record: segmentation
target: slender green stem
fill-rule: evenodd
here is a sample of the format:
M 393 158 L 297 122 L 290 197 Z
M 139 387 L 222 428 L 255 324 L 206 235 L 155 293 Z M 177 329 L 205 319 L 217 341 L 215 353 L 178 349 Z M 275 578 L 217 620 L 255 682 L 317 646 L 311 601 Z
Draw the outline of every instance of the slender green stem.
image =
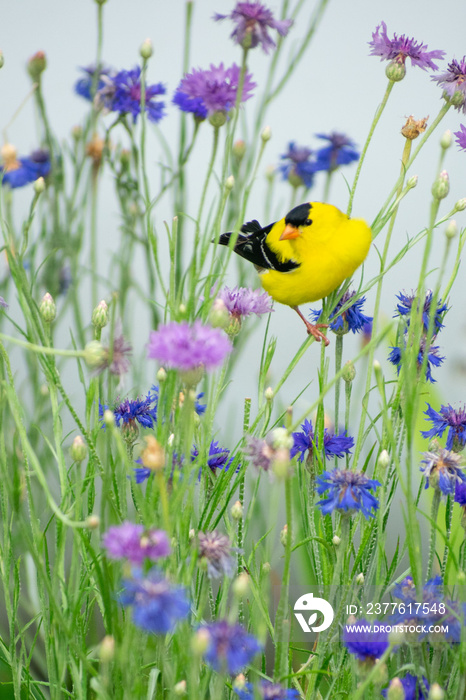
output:
M 286 674 L 287 658 L 288 641 L 285 637 L 284 623 L 288 605 L 288 596 L 290 576 L 290 566 L 293 530 L 292 523 L 292 508 L 291 477 L 285 479 L 285 494 L 287 529 L 287 535 L 285 545 L 284 562 L 281 587 L 280 597 L 276 615 L 274 631 L 275 654 L 274 677 L 277 680 Z
M 435 488 L 432 500 L 431 511 L 431 526 L 429 542 L 429 550 L 426 574 L 426 582 L 431 578 L 436 545 L 437 521 L 438 511 L 440 502 L 441 492 L 439 488 Z

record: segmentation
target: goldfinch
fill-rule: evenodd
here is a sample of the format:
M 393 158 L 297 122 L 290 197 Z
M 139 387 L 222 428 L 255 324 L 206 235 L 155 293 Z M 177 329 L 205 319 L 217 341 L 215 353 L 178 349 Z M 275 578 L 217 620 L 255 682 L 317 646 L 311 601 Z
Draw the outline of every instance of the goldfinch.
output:
M 294 309 L 305 323 L 307 331 L 319 342 L 323 338 L 326 345 L 330 342 L 319 329 L 326 324 L 312 324 L 305 319 L 298 307 L 302 304 L 322 299 L 333 291 L 361 265 L 368 253 L 371 241 L 371 230 L 365 221 L 348 217 L 333 205 L 317 202 L 308 202 L 295 207 L 282 219 L 263 228 L 256 219 L 242 226 L 234 247 L 235 252 L 254 264 L 259 273 L 262 286 L 273 299 Z M 218 242 L 228 247 L 232 232 L 221 234 Z

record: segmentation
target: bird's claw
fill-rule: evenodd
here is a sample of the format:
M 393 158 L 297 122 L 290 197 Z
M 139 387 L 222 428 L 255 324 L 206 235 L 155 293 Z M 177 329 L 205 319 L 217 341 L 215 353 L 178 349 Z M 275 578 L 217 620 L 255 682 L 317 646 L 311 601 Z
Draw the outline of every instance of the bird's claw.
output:
M 330 343 L 330 342 L 326 335 L 319 330 L 319 328 L 328 328 L 328 324 L 311 324 L 308 322 L 306 323 L 307 333 L 313 336 L 317 343 L 323 340 L 327 347 Z

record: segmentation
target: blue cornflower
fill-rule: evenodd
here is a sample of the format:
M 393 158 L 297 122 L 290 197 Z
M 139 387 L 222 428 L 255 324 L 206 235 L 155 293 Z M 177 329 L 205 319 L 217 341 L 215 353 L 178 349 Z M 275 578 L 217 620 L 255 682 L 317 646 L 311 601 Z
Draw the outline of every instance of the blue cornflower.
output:
M 42 149 L 38 149 L 32 152 L 30 156 L 26 157 L 17 158 L 17 153 L 15 148 L 7 143 L 1 150 L 3 163 L 0 167 L 1 180 L 3 185 L 7 185 L 12 188 L 18 188 L 35 181 L 40 177 L 45 177 L 50 173 L 51 165 L 48 151 Z
M 225 619 L 199 628 L 207 636 L 209 641 L 205 657 L 208 664 L 218 671 L 226 671 L 230 674 L 236 674 L 244 668 L 261 649 L 260 643 L 239 624 L 230 624 Z
M 443 362 L 445 358 L 444 356 L 439 356 L 439 347 L 431 344 L 427 349 L 425 337 L 422 337 L 420 343 L 420 348 L 417 357 L 417 365 L 419 370 L 422 366 L 423 362 L 426 350 L 427 350 L 426 380 L 435 383 L 436 381 L 432 376 L 432 367 L 439 367 Z M 391 351 L 388 357 L 389 361 L 396 366 L 398 375 L 400 371 L 402 360 L 402 348 L 397 346 L 392 346 Z M 405 349 L 406 347 L 406 336 L 405 338 Z
M 404 700 L 427 700 L 428 695 L 424 694 L 423 688 L 417 677 L 409 673 L 408 673 L 402 678 L 397 678 L 403 689 L 404 695 Z M 423 675 L 422 680 L 425 689 L 428 693 L 430 686 L 426 678 Z M 384 698 L 386 699 L 388 688 L 381 691 Z
M 218 441 L 211 441 L 209 448 L 209 451 L 207 459 L 207 466 L 215 473 L 217 469 L 221 469 L 228 470 L 233 461 L 233 458 L 229 458 L 230 452 L 228 449 L 220 447 Z M 191 460 L 194 461 L 199 455 L 199 451 L 196 446 L 193 446 L 191 453 Z
M 442 437 L 448 427 L 446 446 L 447 450 L 461 451 L 464 447 L 466 443 L 466 407 L 460 408 L 456 410 L 449 404 L 446 406 L 442 405 L 438 413 L 427 403 L 428 408 L 424 413 L 432 423 L 432 428 L 427 431 L 421 431 L 422 436 L 426 438 Z
M 111 409 L 114 413 L 116 426 L 120 427 L 120 423 L 127 424 L 137 422 L 144 427 L 149 428 L 153 428 L 157 419 L 157 395 L 153 395 L 149 392 L 145 399 L 126 399 L 122 402 L 116 405 Z M 99 414 L 102 419 L 105 410 L 109 408 L 107 405 L 101 405 L 99 402 Z
M 319 138 L 329 142 L 329 145 L 320 149 L 316 153 L 317 162 L 316 165 L 316 170 L 326 171 L 331 172 L 337 169 L 339 166 L 349 164 L 359 159 L 360 155 L 356 149 L 355 143 L 344 134 L 336 132 L 332 132 L 328 135 L 320 133 L 315 135 Z
M 152 568 L 145 577 L 140 569 L 133 569 L 132 578 L 123 580 L 123 591 L 119 596 L 120 603 L 124 606 L 133 606 L 132 618 L 135 625 L 148 632 L 163 634 L 173 630 L 178 621 L 187 617 L 190 610 L 190 604 L 186 596 L 186 592 L 183 587 L 173 586 L 162 575 L 156 568 Z
M 401 600 L 406 605 L 417 602 L 417 595 L 415 585 L 412 576 L 407 576 L 393 587 L 393 596 Z M 422 590 L 422 603 L 428 603 L 441 602 L 443 599 L 443 578 L 439 575 L 427 581 Z M 422 614 L 422 610 L 419 612 Z
M 295 187 L 303 185 L 308 189 L 312 187 L 315 171 L 316 173 L 316 162 L 312 149 L 297 146 L 295 142 L 290 142 L 287 153 L 281 155 L 281 160 L 287 161 L 278 167 L 279 170 L 282 174 L 284 180 L 287 180 Z
M 397 306 L 397 311 L 394 316 L 406 317 L 406 325 L 409 326 L 411 313 L 413 312 L 413 304 L 414 306 L 414 313 L 417 313 L 419 305 L 419 299 L 414 292 L 410 295 L 401 292 L 396 296 L 400 303 Z M 447 305 L 438 299 L 433 324 L 433 334 L 436 335 L 444 326 L 442 322 L 445 313 L 448 309 Z M 432 301 L 432 291 L 428 290 L 423 304 L 422 319 L 424 330 L 428 331 L 430 313 L 430 309 Z
M 300 696 L 297 690 L 293 689 L 287 689 L 277 683 L 273 683 L 264 679 L 257 688 L 258 695 L 254 695 L 254 689 L 253 685 L 245 682 L 244 687 L 237 687 L 233 686 L 233 690 L 241 700 L 254 700 L 257 696 L 263 700 L 299 700 Z
M 426 483 L 425 488 L 431 486 L 440 490 L 443 494 L 447 495 L 455 492 L 455 487 L 457 482 L 466 482 L 466 476 L 463 472 L 465 465 L 460 464 L 463 458 L 458 453 L 445 449 L 441 449 L 437 452 L 424 452 L 423 466 L 419 467 L 426 477 Z
M 152 469 L 144 467 L 135 467 L 133 469 L 136 483 L 138 484 L 142 483 L 148 479 L 154 472 Z M 134 461 L 137 463 L 142 464 L 142 460 L 140 458 Z
M 342 313 L 340 313 L 341 308 L 351 299 L 356 295 L 356 292 L 346 291 L 329 316 L 330 328 L 335 334 L 344 334 L 352 331 L 354 334 L 366 329 L 368 324 L 372 324 L 373 318 L 362 313 L 362 306 L 366 300 L 364 296 L 357 299 Z M 318 322 L 322 314 L 322 310 L 311 310 L 311 318 L 314 323 Z
M 330 514 L 335 510 L 348 512 L 360 510 L 366 519 L 374 516 L 379 504 L 377 499 L 369 492 L 381 485 L 377 480 L 369 479 L 365 474 L 346 470 L 340 470 L 335 468 L 331 472 L 325 471 L 317 479 L 318 484 L 316 490 L 320 496 L 328 490 L 330 495 L 317 503 L 324 515 Z
M 466 510 L 466 483 L 463 481 L 457 481 L 455 487 L 455 492 L 454 501 L 456 502 Z
M 92 85 L 96 71 L 96 66 L 92 64 L 88 66 L 79 68 L 86 74 L 75 83 L 75 92 L 86 100 L 91 101 L 92 97 L 91 96 Z M 102 90 L 111 83 L 111 78 L 115 76 L 116 72 L 114 69 L 104 66 L 100 68 L 96 89 L 96 93 Z
M 372 624 L 364 619 L 355 621 L 352 625 L 348 624 L 344 627 L 343 634 L 343 642 L 349 652 L 357 657 L 360 661 L 373 660 L 380 658 L 389 647 L 388 632 L 384 631 L 379 631 L 375 632 L 372 627 Z
M 313 452 L 314 444 L 319 451 L 320 447 L 317 441 L 317 436 L 315 436 L 313 426 L 311 420 L 306 419 L 301 426 L 302 432 L 292 433 L 294 444 L 290 451 L 290 457 L 292 458 L 299 453 L 298 461 L 303 462 L 305 455 L 307 451 Z M 345 454 L 349 454 L 351 449 L 354 445 L 354 438 L 346 436 L 346 431 L 339 435 L 332 434 L 326 427 L 324 430 L 323 446 L 326 458 L 334 456 L 341 458 Z
M 114 89 L 114 93 L 107 106 L 112 111 L 122 114 L 132 114 L 134 124 L 140 112 L 141 104 L 141 68 L 138 66 L 131 70 L 122 70 L 112 77 L 111 82 Z M 155 122 L 160 121 L 164 115 L 165 103 L 157 99 L 160 95 L 164 95 L 167 91 L 161 82 L 153 85 L 145 85 L 145 109 L 149 120 Z

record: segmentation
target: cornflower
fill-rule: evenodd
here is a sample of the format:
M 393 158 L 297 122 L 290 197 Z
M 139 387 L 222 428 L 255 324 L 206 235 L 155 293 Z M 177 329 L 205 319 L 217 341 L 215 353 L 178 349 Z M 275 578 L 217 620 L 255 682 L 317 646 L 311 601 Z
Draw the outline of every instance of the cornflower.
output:
M 216 13 L 213 18 L 216 22 L 226 19 L 230 19 L 234 22 L 235 26 L 231 36 L 235 43 L 240 45 L 247 49 L 256 47 L 260 45 L 266 54 L 271 49 L 275 48 L 276 44 L 268 33 L 268 29 L 275 29 L 281 37 L 285 37 L 294 21 L 290 19 L 276 20 L 273 16 L 272 11 L 259 2 L 237 2 L 233 11 L 228 15 Z
M 371 48 L 370 55 L 380 56 L 382 61 L 385 60 L 400 64 L 404 66 L 407 58 L 410 58 L 412 66 L 417 66 L 423 70 L 430 69 L 434 71 L 438 69 L 438 65 L 434 63 L 433 59 L 443 59 L 445 52 L 440 50 L 427 51 L 428 46 L 416 41 L 412 38 L 408 38 L 404 34 L 399 37 L 394 33 L 392 40 L 388 37 L 386 23 L 382 21 L 380 25 L 377 26 L 375 31 L 372 35 L 372 40 L 368 43 Z
M 332 331 L 337 334 L 344 334 L 350 331 L 354 334 L 365 330 L 368 324 L 372 324 L 373 318 L 365 315 L 362 311 L 362 307 L 366 300 L 364 296 L 357 299 L 342 313 L 340 313 L 341 308 L 351 299 L 356 295 L 355 291 L 346 291 L 340 300 L 330 314 L 329 319 L 329 326 Z M 311 318 L 313 322 L 318 322 L 322 314 L 322 310 L 311 310 Z
M 291 458 L 299 454 L 298 461 L 302 463 L 308 450 L 312 455 L 314 448 L 314 443 L 318 451 L 321 449 L 314 431 L 313 425 L 311 420 L 306 419 L 301 426 L 303 431 L 292 433 L 294 443 L 290 451 Z M 346 436 L 346 431 L 338 435 L 334 434 L 325 427 L 323 439 L 323 447 L 326 458 L 335 457 L 342 458 L 345 454 L 349 454 L 351 449 L 354 445 L 354 438 Z
M 332 172 L 340 166 L 349 164 L 359 159 L 360 155 L 356 149 L 355 143 L 344 134 L 336 132 L 332 132 L 327 135 L 322 133 L 316 134 L 318 138 L 329 142 L 328 146 L 323 147 L 316 152 L 316 170 Z
M 137 525 L 126 521 L 118 526 L 111 526 L 104 535 L 103 540 L 103 546 L 106 548 L 109 558 L 118 560 L 125 559 L 133 564 L 141 565 L 145 559 L 155 561 L 170 554 L 170 544 L 167 535 L 165 531 L 152 529 L 146 531 L 143 525 Z
M 311 149 L 304 147 L 297 146 L 295 142 L 290 142 L 286 153 L 281 156 L 281 160 L 286 161 L 278 168 L 282 175 L 283 180 L 288 180 L 293 187 L 305 186 L 308 190 L 313 184 L 314 175 L 316 171 L 316 160 Z
M 369 491 L 375 491 L 377 487 L 381 485 L 377 480 L 369 479 L 365 474 L 346 470 L 335 469 L 330 472 L 324 471 L 317 479 L 316 490 L 320 496 L 329 490 L 329 495 L 317 503 L 324 515 L 331 514 L 334 510 L 349 512 L 361 511 L 366 519 L 374 516 L 379 504 L 377 499 Z

